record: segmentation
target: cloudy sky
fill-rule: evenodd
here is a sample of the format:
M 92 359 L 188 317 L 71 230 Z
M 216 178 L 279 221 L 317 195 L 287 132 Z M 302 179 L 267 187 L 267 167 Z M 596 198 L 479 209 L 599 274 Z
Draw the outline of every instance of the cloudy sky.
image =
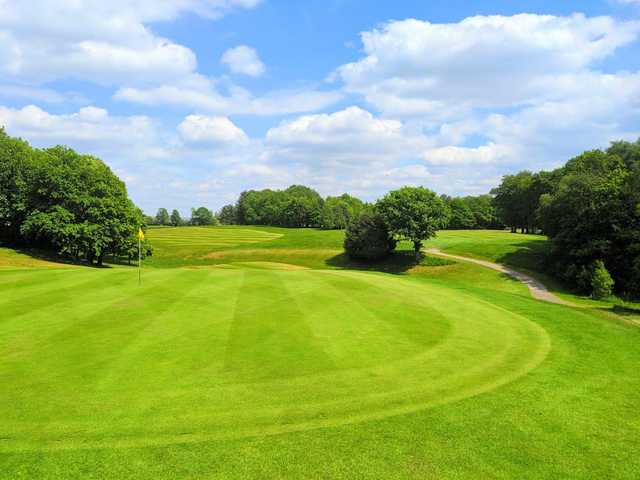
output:
M 214 209 L 235 200 L 241 190 L 304 183 L 327 195 L 346 191 L 371 201 L 390 189 L 407 184 L 424 185 L 447 195 L 485 193 L 507 172 L 553 168 L 586 149 L 605 146 L 613 139 L 636 139 L 640 134 L 640 0 L 558 1 L 395 0 L 391 2 L 341 0 L 0 0 L 0 126 L 39 147 L 62 143 L 103 158 L 126 183 L 132 198 L 150 214 L 160 206 L 187 212 L 190 207 L 204 205 Z

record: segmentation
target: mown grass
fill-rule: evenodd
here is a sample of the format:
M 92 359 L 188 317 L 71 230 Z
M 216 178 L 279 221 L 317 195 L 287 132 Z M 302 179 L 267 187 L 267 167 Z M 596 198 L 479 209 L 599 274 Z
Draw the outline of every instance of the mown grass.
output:
M 341 232 L 250 228 L 280 236 L 247 243 L 256 234 L 225 227 L 210 234 L 233 244 L 209 246 L 201 239 L 178 255 L 169 238 L 157 240 L 155 257 L 146 263 L 140 288 L 134 269 L 75 269 L 13 268 L 0 271 L 0 456 L 0 478 L 429 478 L 438 479 L 517 478 L 639 478 L 640 437 L 640 328 L 621 315 L 595 308 L 573 308 L 532 300 L 525 286 L 491 270 L 474 265 L 425 259 L 424 265 L 405 267 L 402 252 L 375 271 L 358 271 L 340 256 Z M 445 251 L 482 258 L 514 252 L 521 237 L 494 237 L 484 233 L 465 234 L 442 232 L 436 242 Z

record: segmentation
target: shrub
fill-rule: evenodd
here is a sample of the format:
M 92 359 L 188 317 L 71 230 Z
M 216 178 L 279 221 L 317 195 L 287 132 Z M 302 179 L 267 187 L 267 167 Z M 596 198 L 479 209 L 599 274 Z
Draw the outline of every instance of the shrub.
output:
M 592 267 L 592 277 L 591 281 L 592 291 L 592 298 L 597 299 L 602 299 L 611 296 L 614 284 L 614 282 L 602 260 L 596 260 Z
M 378 214 L 370 210 L 367 210 L 362 212 L 347 225 L 344 243 L 344 248 L 349 257 L 360 259 L 372 260 L 384 258 L 390 254 L 396 246 L 396 242 L 382 217 Z

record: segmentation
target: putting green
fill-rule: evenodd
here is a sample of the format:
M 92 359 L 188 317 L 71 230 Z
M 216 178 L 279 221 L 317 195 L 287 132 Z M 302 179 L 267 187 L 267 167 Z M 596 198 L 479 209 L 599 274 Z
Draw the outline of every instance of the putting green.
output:
M 285 432 L 356 422 L 414 411 L 476 395 L 515 380 L 542 362 L 550 347 L 546 332 L 539 326 L 511 312 L 445 287 L 382 274 L 347 271 L 267 269 L 263 264 L 258 268 L 216 269 L 153 269 L 145 271 L 143 286 L 137 286 L 135 272 L 129 269 L 17 270 L 2 272 L 0 286 L 9 294 L 0 297 L 0 377 L 3 387 L 0 409 L 4 414 L 0 451 L 151 445 Z

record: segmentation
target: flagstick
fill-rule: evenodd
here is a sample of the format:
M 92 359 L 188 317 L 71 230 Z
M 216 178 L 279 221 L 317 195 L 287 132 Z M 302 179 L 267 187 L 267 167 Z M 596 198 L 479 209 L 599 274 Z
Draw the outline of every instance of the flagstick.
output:
M 141 240 L 139 234 L 138 237 L 138 247 L 139 253 L 138 265 L 139 275 L 139 285 L 141 285 Z

